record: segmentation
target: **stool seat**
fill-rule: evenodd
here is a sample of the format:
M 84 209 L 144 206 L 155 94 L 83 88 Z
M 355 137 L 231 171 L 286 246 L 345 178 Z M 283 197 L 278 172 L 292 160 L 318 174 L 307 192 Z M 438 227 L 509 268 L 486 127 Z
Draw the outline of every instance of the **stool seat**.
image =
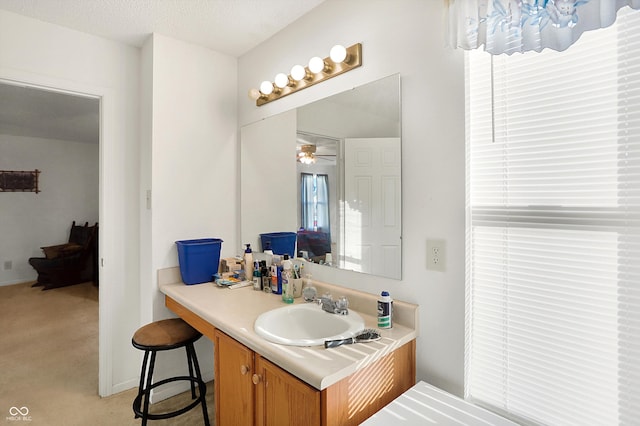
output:
M 175 318 L 157 321 L 146 325 L 138 329 L 134 334 L 132 340 L 133 346 L 139 349 L 167 350 L 183 346 L 189 342 L 193 342 L 201 337 L 201 333 L 179 318 Z
M 148 420 L 158 420 L 172 418 L 187 412 L 198 405 L 202 406 L 205 426 L 209 426 L 209 422 L 205 399 L 206 391 L 206 385 L 202 379 L 194 346 L 194 342 L 203 335 L 180 318 L 173 318 L 150 323 L 138 329 L 132 337 L 132 345 L 136 348 L 145 351 L 143 360 L 138 393 L 133 402 L 133 410 L 136 418 L 142 417 L 142 426 L 146 425 Z M 175 381 L 185 381 L 190 383 L 192 403 L 174 411 L 162 413 L 149 413 L 151 390 Z M 172 377 L 153 382 L 156 354 L 159 351 L 174 349 L 184 347 L 186 351 L 189 375 Z

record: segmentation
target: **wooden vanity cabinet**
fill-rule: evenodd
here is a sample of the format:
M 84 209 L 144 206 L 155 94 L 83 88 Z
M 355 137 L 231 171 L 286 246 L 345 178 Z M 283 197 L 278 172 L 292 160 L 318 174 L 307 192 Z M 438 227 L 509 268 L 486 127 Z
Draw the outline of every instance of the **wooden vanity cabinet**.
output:
M 215 379 L 214 383 L 215 399 L 216 425 L 222 426 L 229 425 L 266 426 L 299 425 L 303 418 L 306 426 L 321 426 L 320 405 L 320 392 L 267 360 L 217 329 L 214 333 Z
M 174 300 L 166 296 L 166 306 L 214 342 L 214 381 L 216 426 L 284 426 L 288 425 L 335 426 L 357 426 L 414 385 L 416 376 L 416 344 L 413 340 L 384 354 L 365 367 L 320 391 L 282 369 L 216 328 L 211 324 Z
M 215 425 L 243 425 L 250 426 L 254 424 L 255 386 L 252 382 L 252 376 L 254 372 L 254 352 L 218 330 L 214 330 L 214 367 Z
M 256 387 L 256 412 L 255 425 L 260 426 L 299 425 L 303 423 L 310 426 L 321 426 L 320 401 L 320 392 L 267 360 L 256 354 L 256 373 L 258 377 L 254 381 L 260 381 Z

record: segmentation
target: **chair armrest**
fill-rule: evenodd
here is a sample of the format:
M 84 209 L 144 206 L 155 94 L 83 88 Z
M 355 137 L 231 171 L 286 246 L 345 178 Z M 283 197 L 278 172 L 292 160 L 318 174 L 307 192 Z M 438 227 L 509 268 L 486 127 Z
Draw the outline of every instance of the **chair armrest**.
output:
M 69 256 L 79 252 L 83 250 L 83 246 L 73 243 L 68 243 L 64 244 L 56 245 L 53 246 L 41 247 L 47 259 L 56 259 L 56 258 Z

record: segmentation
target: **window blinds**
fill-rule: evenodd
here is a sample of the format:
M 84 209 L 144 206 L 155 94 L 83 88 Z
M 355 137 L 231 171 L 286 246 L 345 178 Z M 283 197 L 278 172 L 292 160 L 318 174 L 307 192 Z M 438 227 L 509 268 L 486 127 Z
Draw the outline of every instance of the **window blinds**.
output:
M 568 51 L 492 56 L 480 51 L 467 52 L 467 240 L 465 398 L 525 423 L 552 425 L 595 425 L 638 424 L 640 417 L 640 31 L 640 13 L 623 7 L 614 26 L 584 34 Z

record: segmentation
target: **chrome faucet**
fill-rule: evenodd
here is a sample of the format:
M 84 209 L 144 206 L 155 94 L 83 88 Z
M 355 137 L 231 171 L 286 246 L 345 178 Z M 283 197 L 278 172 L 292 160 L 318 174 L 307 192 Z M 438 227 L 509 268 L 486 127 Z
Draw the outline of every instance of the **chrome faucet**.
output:
M 334 314 L 343 315 L 348 315 L 348 306 L 349 304 L 347 298 L 343 296 L 336 300 L 332 299 L 331 295 L 326 294 L 316 299 L 317 303 L 321 306 L 324 311 Z

